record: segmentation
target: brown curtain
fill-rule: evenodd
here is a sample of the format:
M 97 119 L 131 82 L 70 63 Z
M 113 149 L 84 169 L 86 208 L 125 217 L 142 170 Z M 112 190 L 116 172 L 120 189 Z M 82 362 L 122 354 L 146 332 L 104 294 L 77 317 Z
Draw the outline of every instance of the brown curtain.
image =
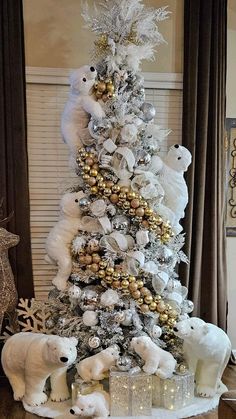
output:
M 179 270 L 183 281 L 189 288 L 189 298 L 193 300 L 195 307 L 194 314 L 225 329 L 226 329 L 227 301 L 227 282 L 225 248 L 225 233 L 224 216 L 225 212 L 224 145 L 225 99 L 226 59 L 226 40 L 227 0 L 185 0 L 184 33 L 184 80 L 183 103 L 183 145 L 189 149 L 193 156 L 193 162 L 187 173 L 186 178 L 189 189 L 189 202 L 186 212 L 186 218 L 183 224 L 186 235 L 186 251 L 191 263 Z
M 1 35 L 0 50 L 0 200 L 3 196 L 5 200 L 4 205 L 3 217 L 7 215 L 14 209 L 14 216 L 6 228 L 20 236 L 20 244 L 15 248 L 11 250 L 10 257 L 18 291 L 20 297 L 25 297 L 29 298 L 33 296 L 33 287 L 31 253 L 29 219 L 29 195 L 28 188 L 26 126 L 25 76 L 24 50 L 23 19 L 22 0 L 0 0 L 0 31 Z

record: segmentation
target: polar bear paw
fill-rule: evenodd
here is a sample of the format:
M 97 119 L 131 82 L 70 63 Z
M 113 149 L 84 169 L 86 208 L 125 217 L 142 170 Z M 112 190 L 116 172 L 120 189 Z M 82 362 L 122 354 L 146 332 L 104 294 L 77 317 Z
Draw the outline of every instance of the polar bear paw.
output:
M 67 282 L 64 278 L 57 276 L 52 280 L 52 284 L 60 291 L 64 291 L 65 290 L 67 286 Z
M 61 402 L 69 399 L 70 397 L 69 391 L 67 390 L 65 390 L 59 393 L 60 392 L 52 392 L 50 396 L 50 399 L 54 402 Z
M 21 387 L 23 388 L 18 388 L 15 392 L 14 390 L 14 394 L 13 396 L 15 401 L 19 401 L 23 399 L 25 391 L 25 388 Z
M 198 385 L 196 389 L 197 393 L 200 397 L 204 397 L 208 398 L 208 397 L 210 398 L 215 396 L 216 392 L 214 388 L 208 386 Z
M 30 406 L 38 406 L 47 402 L 48 398 L 46 394 L 44 392 L 42 393 L 35 393 L 24 397 L 24 402 Z

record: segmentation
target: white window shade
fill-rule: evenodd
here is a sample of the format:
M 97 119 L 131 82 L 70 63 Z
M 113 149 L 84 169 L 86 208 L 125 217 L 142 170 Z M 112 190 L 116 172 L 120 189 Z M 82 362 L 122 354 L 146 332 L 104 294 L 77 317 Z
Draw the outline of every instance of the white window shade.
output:
M 57 270 L 45 262 L 45 243 L 48 233 L 57 221 L 59 214 L 59 203 L 62 193 L 70 186 L 76 184 L 77 178 L 75 174 L 71 172 L 68 166 L 68 153 L 66 145 L 62 141 L 60 130 L 60 121 L 62 110 L 67 99 L 69 86 L 65 84 L 65 69 L 52 74 L 52 69 L 36 69 L 28 69 L 27 76 L 27 105 L 28 139 L 29 179 L 30 198 L 31 230 L 32 251 L 35 297 L 41 300 L 46 298 L 51 286 L 51 281 Z M 149 74 L 149 80 L 145 83 L 150 87 L 146 89 L 146 101 L 153 103 L 157 110 L 156 122 L 166 128 L 170 128 L 172 131 L 162 148 L 164 153 L 170 145 L 181 142 L 182 96 L 181 84 L 179 76 L 169 75 L 159 77 Z

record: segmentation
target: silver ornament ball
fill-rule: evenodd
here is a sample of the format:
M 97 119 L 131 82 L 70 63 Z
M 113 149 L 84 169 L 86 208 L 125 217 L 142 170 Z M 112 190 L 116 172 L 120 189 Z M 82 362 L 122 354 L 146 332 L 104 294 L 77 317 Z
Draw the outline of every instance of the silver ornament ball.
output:
M 95 310 L 100 300 L 100 295 L 101 291 L 98 286 L 91 285 L 84 288 L 82 291 L 79 307 L 84 311 L 89 310 Z
M 115 230 L 121 233 L 126 234 L 128 233 L 129 228 L 130 224 L 129 220 L 126 216 L 122 215 L 118 215 L 114 217 L 113 216 L 112 222 L 112 226 L 113 230 Z
M 127 356 L 128 355 L 124 355 L 120 357 L 119 358 L 116 363 L 117 368 L 121 371 L 129 371 L 131 367 L 132 363 L 132 361 L 131 357 Z
M 88 211 L 90 203 L 89 199 L 85 197 L 84 197 L 80 199 L 79 202 L 79 206 L 82 212 L 83 211 Z
M 188 313 L 188 314 L 192 312 L 194 308 L 194 305 L 192 301 L 190 300 L 184 300 L 182 304 L 182 313 Z
M 141 112 L 142 110 L 143 114 L 142 118 L 144 122 L 148 122 L 154 119 L 155 115 L 156 115 L 156 111 L 153 105 L 147 102 L 144 102 L 141 107 Z

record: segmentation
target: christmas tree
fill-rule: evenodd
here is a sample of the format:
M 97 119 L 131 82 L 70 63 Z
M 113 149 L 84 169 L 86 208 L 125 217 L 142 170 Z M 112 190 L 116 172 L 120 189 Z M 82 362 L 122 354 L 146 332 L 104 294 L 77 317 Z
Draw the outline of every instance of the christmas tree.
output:
M 50 294 L 49 303 L 53 313 L 46 326 L 54 333 L 64 336 L 75 336 L 79 339 L 78 356 L 81 360 L 115 344 L 121 355 L 117 361 L 117 367 L 124 371 L 144 363 L 130 346 L 133 337 L 148 336 L 155 343 L 172 353 L 180 364 L 182 354 L 180 341 L 173 332 L 176 321 L 187 316 L 193 309 L 193 303 L 186 299 L 187 289 L 180 284 L 175 266 L 181 261 L 188 262 L 181 249 L 185 241 L 179 221 L 183 217 L 188 195 L 183 175 L 191 161 L 191 154 L 183 147 L 178 145 L 172 146 L 164 160 L 160 156 L 161 143 L 170 132 L 154 123 L 155 109 L 152 104 L 145 102 L 144 80 L 140 74 L 140 65 L 143 59 L 153 60 L 155 46 L 164 41 L 157 24 L 167 18 L 169 13 L 165 7 L 157 10 L 146 8 L 140 0 L 104 0 L 91 12 L 86 4 L 83 11 L 83 16 L 88 27 L 97 34 L 93 52 L 93 62 L 97 62 L 95 66 L 85 66 L 75 71 L 70 77 L 71 87 L 70 95 L 62 116 L 62 134 L 70 152 L 70 163 L 75 169 L 78 176 L 78 186 L 64 195 L 61 202 L 62 214 L 61 219 L 49 235 L 47 242 L 47 253 L 58 265 L 58 272 L 52 283 L 57 287 Z

